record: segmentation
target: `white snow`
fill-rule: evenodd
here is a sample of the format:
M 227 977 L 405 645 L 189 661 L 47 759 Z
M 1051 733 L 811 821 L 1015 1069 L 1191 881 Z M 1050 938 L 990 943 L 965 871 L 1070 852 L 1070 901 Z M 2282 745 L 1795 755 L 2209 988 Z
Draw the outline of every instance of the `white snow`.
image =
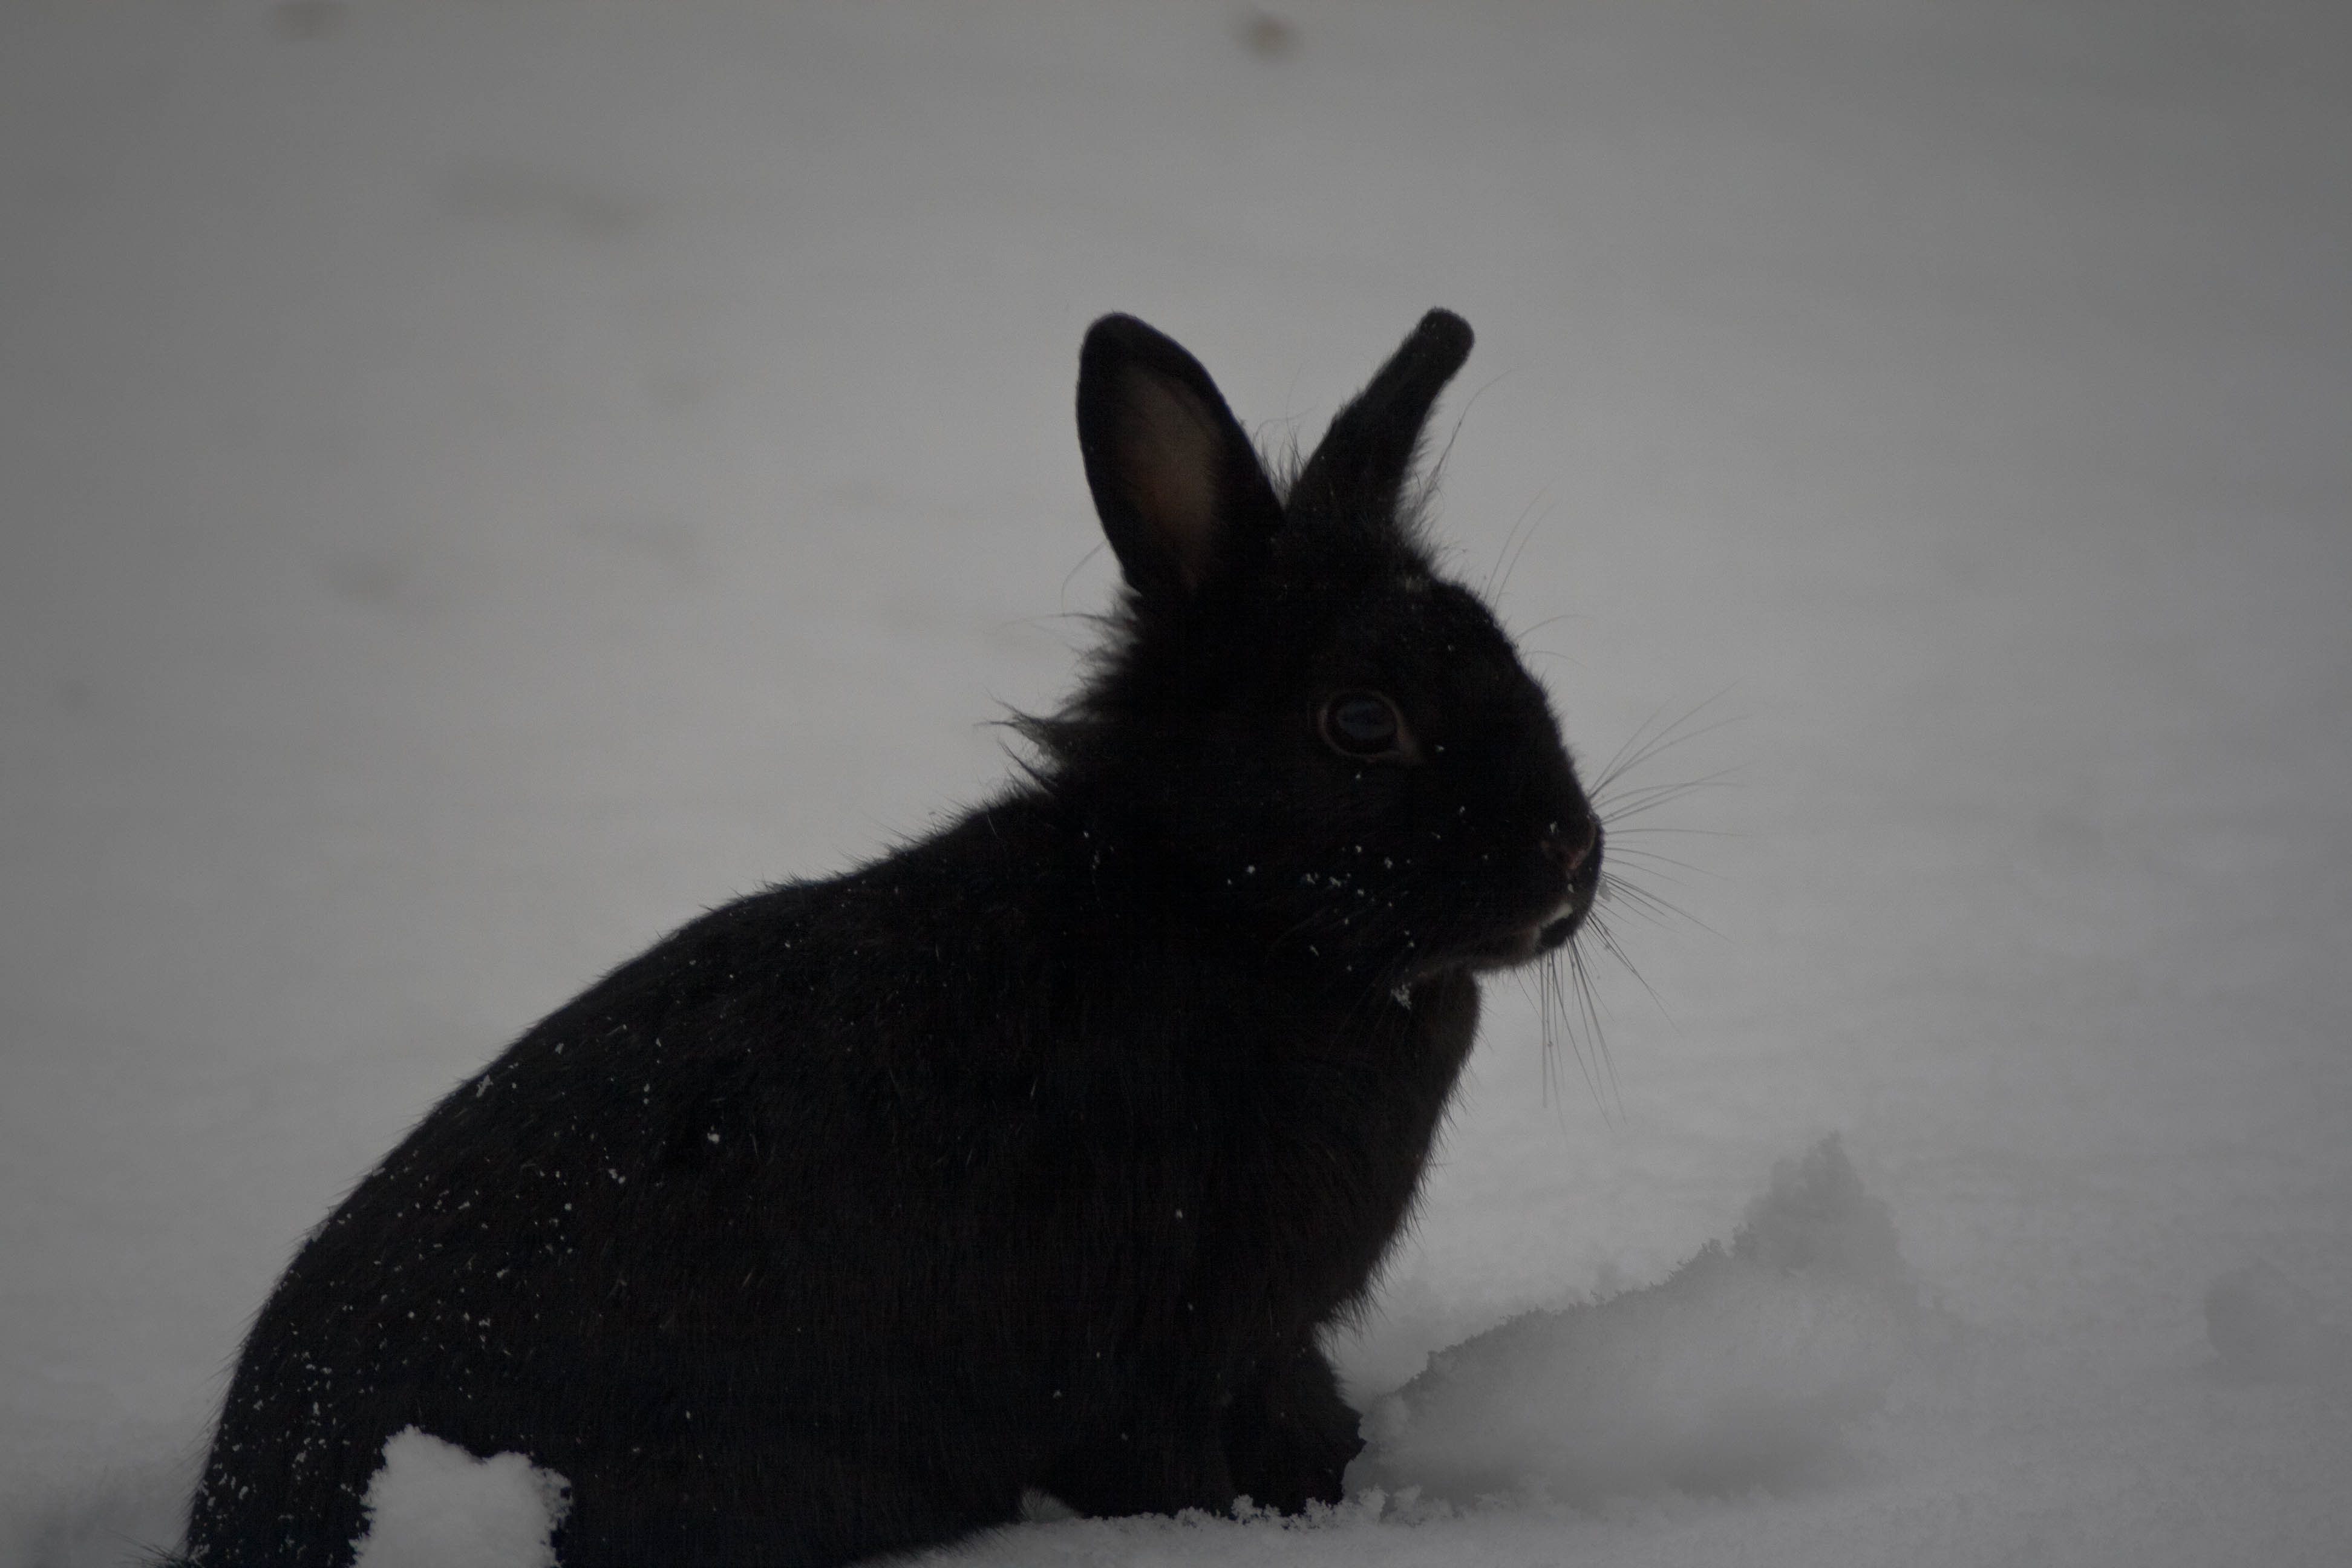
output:
M 568 1485 L 561 1476 L 532 1465 L 525 1455 L 510 1452 L 482 1458 L 411 1426 L 392 1436 L 365 1496 L 366 1523 L 356 1543 L 354 1568 L 552 1568 L 555 1559 L 550 1537 L 568 1508 Z
M 1826 1140 L 1801 1161 L 1783 1162 L 1727 1247 L 1713 1242 L 1662 1283 L 1591 1303 L 1528 1313 L 1432 1357 L 1427 1371 L 1371 1405 L 1364 1425 L 1370 1447 L 1351 1471 L 1349 1483 L 1460 1502 L 1516 1495 L 1583 1502 L 1670 1489 L 1718 1494 L 1810 1479 L 1842 1458 L 1842 1424 L 1879 1408 L 1893 1376 L 1926 1327 L 1885 1208 L 1866 1194 L 1836 1140 Z
M 1323 1521 L 1033 1521 L 962 1552 L 974 1563 L 2333 1563 L 2352 1534 L 2352 15 L 2331 5 L 1685 0 L 1452 4 L 1166 4 L 97 1 L 0 6 L 0 1564 L 115 1563 L 171 1535 L 232 1350 L 297 1238 L 433 1099 L 602 970 L 714 900 L 869 856 L 1000 779 L 1002 708 L 1050 706 L 1110 588 L 1070 429 L 1076 344 L 1093 315 L 1130 310 L 1187 342 L 1270 445 L 1304 441 L 1427 306 L 1458 309 L 1482 337 L 1455 396 L 1437 526 L 1465 579 L 1496 582 L 1590 767 L 1655 721 L 1702 710 L 1612 793 L 1724 777 L 1612 825 L 1611 857 L 1681 914 L 1611 913 L 1641 980 L 1595 954 L 1609 1057 L 1585 1079 L 1503 982 L 1412 1237 L 1338 1358 L 1379 1439 L 1356 1498 Z M 1834 1131 L 1883 1247 L 1767 1265 L 1737 1238 L 1767 1173 Z M 1916 1306 L 1864 1267 L 1900 1254 Z

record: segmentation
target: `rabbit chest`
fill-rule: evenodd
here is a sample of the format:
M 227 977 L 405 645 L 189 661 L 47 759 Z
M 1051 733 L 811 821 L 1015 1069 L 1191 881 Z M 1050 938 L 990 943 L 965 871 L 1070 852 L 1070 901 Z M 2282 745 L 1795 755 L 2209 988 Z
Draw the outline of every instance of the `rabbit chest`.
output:
M 1000 808 L 840 883 L 782 890 L 711 931 L 712 951 L 671 961 L 737 977 L 703 1005 L 738 1019 L 740 1058 L 677 1075 L 681 1099 L 661 1143 L 702 1163 L 711 1177 L 741 1183 L 739 1200 L 761 1237 L 758 1274 L 774 1296 L 770 1323 L 814 1321 L 829 1345 L 845 1334 L 987 1399 L 1069 1401 L 1087 1388 L 1179 1365 L 1188 1389 L 1228 1389 L 1360 1296 L 1404 1220 L 1478 1015 L 1475 980 L 1450 970 L 1407 993 L 1334 988 L 1266 963 L 1247 946 L 1136 916 L 1156 905 L 1113 889 L 1114 914 L 1090 902 L 1107 874 L 1026 843 L 1023 810 Z M 707 1016 L 675 1032 L 705 1040 L 723 1034 Z M 749 1163 L 723 1179 L 722 1148 Z

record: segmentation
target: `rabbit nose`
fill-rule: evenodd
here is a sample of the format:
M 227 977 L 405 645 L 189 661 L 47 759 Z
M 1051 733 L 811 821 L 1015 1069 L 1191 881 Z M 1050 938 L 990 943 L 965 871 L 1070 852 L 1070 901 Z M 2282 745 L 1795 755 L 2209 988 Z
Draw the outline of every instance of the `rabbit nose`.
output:
M 1590 815 L 1586 815 L 1564 829 L 1555 822 L 1541 842 L 1542 852 L 1559 868 L 1564 875 L 1572 876 L 1583 866 L 1598 841 L 1598 824 Z

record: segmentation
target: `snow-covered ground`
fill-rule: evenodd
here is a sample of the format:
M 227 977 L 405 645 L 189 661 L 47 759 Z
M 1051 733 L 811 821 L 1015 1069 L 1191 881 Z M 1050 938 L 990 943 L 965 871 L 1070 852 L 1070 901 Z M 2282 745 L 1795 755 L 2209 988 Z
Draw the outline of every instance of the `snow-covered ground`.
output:
M 295 1239 L 442 1089 L 611 963 L 730 893 L 865 857 L 998 778 L 1003 707 L 1049 707 L 1110 587 L 1070 431 L 1076 343 L 1093 315 L 1131 310 L 1187 342 L 1268 441 L 1306 440 L 1429 304 L 1460 310 L 1482 335 L 1459 389 L 1439 528 L 1533 647 L 1587 762 L 1677 719 L 1684 735 L 1620 788 L 1716 780 L 1624 824 L 1684 830 L 1612 840 L 1677 917 L 1616 920 L 1641 979 L 1601 958 L 1608 1054 L 1596 1093 L 1506 982 L 1413 1240 L 1341 1363 L 1381 1444 L 1330 1520 L 1032 1522 L 966 1551 L 971 1563 L 2335 1563 L 2352 1540 L 2352 76 L 2342 7 L 1916 0 L 1509 5 L 856 4 L 11 0 L 0 19 L 0 1564 L 107 1563 L 169 1533 L 227 1357 Z M 1805 1152 L 1837 1132 L 1875 1252 L 1807 1296 L 1779 1237 Z

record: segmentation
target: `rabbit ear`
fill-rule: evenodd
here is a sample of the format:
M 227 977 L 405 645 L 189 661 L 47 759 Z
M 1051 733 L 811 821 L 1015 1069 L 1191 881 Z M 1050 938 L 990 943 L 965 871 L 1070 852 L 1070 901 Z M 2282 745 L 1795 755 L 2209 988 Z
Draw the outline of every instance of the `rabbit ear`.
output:
M 1468 357 L 1475 337 L 1466 322 L 1448 310 L 1433 310 L 1426 314 L 1360 394 L 1338 414 L 1290 491 L 1289 505 L 1294 515 L 1385 522 L 1393 518 L 1404 479 L 1418 449 L 1423 426 L 1438 395 Z
M 1131 316 L 1111 315 L 1094 322 L 1082 347 L 1076 413 L 1085 470 L 1103 526 L 1130 586 L 1146 604 L 1188 601 L 1206 583 L 1260 552 L 1281 521 L 1281 509 L 1253 447 L 1204 370 L 1189 352 Z

